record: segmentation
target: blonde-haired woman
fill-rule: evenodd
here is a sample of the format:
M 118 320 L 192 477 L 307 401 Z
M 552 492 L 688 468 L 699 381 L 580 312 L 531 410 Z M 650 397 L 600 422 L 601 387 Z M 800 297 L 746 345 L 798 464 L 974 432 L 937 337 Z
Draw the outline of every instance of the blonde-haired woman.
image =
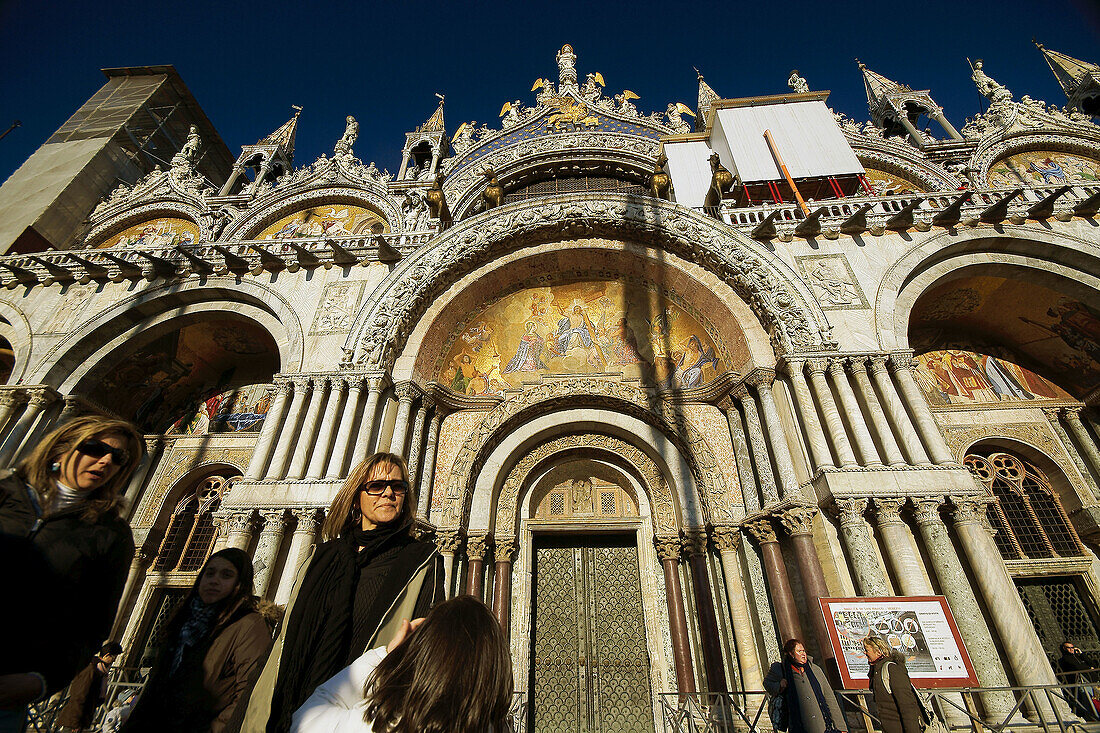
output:
M 134 427 L 126 422 L 99 416 L 79 417 L 50 432 L 17 467 L 0 474 L 0 586 L 19 599 L 12 608 L 0 663 L 0 732 L 15 718 L 21 719 L 27 704 L 66 686 L 91 655 L 103 644 L 110 630 L 134 552 L 133 536 L 126 520 L 120 516 L 121 496 L 143 454 L 143 441 Z
M 433 544 L 416 540 L 412 534 L 416 501 L 404 459 L 392 453 L 376 453 L 354 469 L 331 503 L 322 528 L 322 541 L 300 571 L 287 607 L 286 619 L 244 712 L 242 730 L 282 732 L 290 729 L 292 715 L 310 696 L 316 688 L 356 660 L 365 650 L 386 645 L 402 627 L 402 620 L 423 617 L 438 602 L 444 600 L 442 559 Z
M 892 649 L 886 641 L 876 636 L 868 636 L 863 642 L 865 653 L 870 663 L 870 686 L 877 709 L 883 733 L 921 733 L 921 708 L 906 668 L 904 655 Z

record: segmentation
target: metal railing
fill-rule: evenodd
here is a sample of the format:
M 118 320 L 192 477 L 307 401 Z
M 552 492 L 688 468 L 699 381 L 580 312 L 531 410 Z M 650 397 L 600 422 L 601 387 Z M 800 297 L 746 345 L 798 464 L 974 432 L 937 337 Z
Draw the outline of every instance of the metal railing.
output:
M 1042 731 L 1048 733 L 1100 732 L 1100 717 L 1092 703 L 1095 685 L 1091 682 L 1042 686 L 986 688 L 946 688 L 920 691 L 922 698 L 949 731 L 977 733 L 1018 733 L 1022 731 Z M 770 733 L 773 729 L 766 712 L 768 695 L 760 690 L 730 693 L 661 694 L 659 702 L 664 733 Z M 836 693 L 845 707 L 849 731 L 861 730 L 873 731 L 881 728 L 869 690 L 843 690 Z M 991 694 L 1012 695 L 1016 704 L 1006 713 L 992 717 L 980 714 L 982 697 Z

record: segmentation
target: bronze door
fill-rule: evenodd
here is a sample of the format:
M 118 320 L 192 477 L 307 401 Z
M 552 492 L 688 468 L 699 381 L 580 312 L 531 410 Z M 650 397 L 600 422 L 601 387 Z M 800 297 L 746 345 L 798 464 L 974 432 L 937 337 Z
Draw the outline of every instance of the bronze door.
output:
M 534 733 L 653 732 L 648 654 L 642 608 L 637 547 L 633 535 L 609 538 L 536 539 L 533 588 L 532 661 L 529 701 L 530 727 Z

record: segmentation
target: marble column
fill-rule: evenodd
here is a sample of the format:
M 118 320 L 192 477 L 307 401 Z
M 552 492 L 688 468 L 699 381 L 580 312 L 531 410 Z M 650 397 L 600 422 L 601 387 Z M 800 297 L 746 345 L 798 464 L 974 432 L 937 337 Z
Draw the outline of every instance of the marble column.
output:
M 230 511 L 225 525 L 227 530 L 226 546 L 247 551 L 251 543 L 254 524 L 253 520 L 254 510 L 250 509 Z
M 848 380 L 845 368 L 845 360 L 837 358 L 831 361 L 828 368 L 835 390 L 852 430 L 855 440 L 855 446 L 863 465 L 881 465 L 881 461 L 859 404 Z
M 305 406 L 306 393 L 310 383 L 307 378 L 296 378 L 290 381 L 294 387 L 291 400 L 284 423 L 281 427 L 266 474 L 265 479 L 281 479 L 286 475 L 299 434 L 298 426 Z
M 124 492 L 125 511 L 128 516 L 132 516 L 140 500 L 143 487 L 157 462 L 160 450 L 163 444 L 163 440 L 160 436 L 149 435 L 144 437 L 144 453 Z
M 931 461 L 897 392 L 887 365 L 889 357 L 882 355 L 870 357 L 870 372 L 879 390 L 889 421 L 895 432 L 900 438 L 900 445 L 912 465 L 930 465 Z
M 363 378 L 356 376 L 345 378 L 348 391 L 341 414 L 340 421 L 325 475 L 326 480 L 341 478 L 344 474 L 343 470 L 354 428 L 355 418 L 361 406 Z
M 814 464 L 814 469 L 834 466 L 826 437 L 818 416 L 815 404 L 804 375 L 804 362 L 800 360 L 792 360 L 785 363 L 785 370 L 789 377 L 800 420 L 805 428 L 811 457 Z
M 891 355 L 889 363 L 902 396 L 914 417 L 917 427 L 928 453 L 935 464 L 942 465 L 956 463 L 924 396 L 912 375 L 912 358 L 908 353 Z
M 759 398 L 763 420 L 772 454 L 774 458 L 781 497 L 785 499 L 796 498 L 801 496 L 789 445 L 779 415 L 772 390 L 774 382 L 774 373 L 769 370 L 758 370 L 750 376 L 749 382 L 755 387 Z
M 1064 409 L 1062 413 L 1079 448 L 1085 457 L 1094 475 L 1100 476 L 1100 450 L 1085 426 L 1081 418 L 1081 407 L 1071 409 Z
M 270 460 L 275 441 L 281 431 L 283 419 L 287 406 L 287 399 L 293 385 L 290 381 L 277 380 L 273 387 L 275 394 L 265 418 L 257 439 L 250 462 L 244 475 L 245 480 L 255 481 L 260 479 L 264 476 Z
M 233 511 L 226 509 L 219 509 L 211 513 L 212 523 L 215 529 L 215 537 L 211 549 L 211 554 L 225 548 L 228 541 L 229 521 Z
M 451 597 L 454 592 L 453 584 L 455 568 L 456 556 L 462 545 L 462 532 L 456 528 L 451 530 L 439 530 L 436 534 L 435 541 L 438 549 L 444 560 L 444 568 L 445 576 L 444 581 L 445 595 Z
M 1050 425 L 1062 443 L 1066 454 L 1077 468 L 1087 488 L 1095 499 L 1100 499 L 1100 489 L 1089 466 L 1085 462 L 1082 449 L 1078 449 L 1062 424 L 1062 411 L 1056 408 L 1049 408 L 1042 411 L 1048 420 Z
M 429 518 L 431 503 L 431 496 L 434 486 L 434 471 L 440 425 L 443 418 L 440 408 L 437 406 L 429 426 L 426 442 L 423 471 L 419 486 L 417 515 L 425 519 Z
M 707 679 L 707 691 L 712 693 L 719 692 L 727 692 L 728 688 L 722 655 L 721 643 L 709 574 L 706 530 L 700 529 L 685 530 L 682 542 L 683 553 L 687 556 L 695 598 L 696 611 L 698 616 L 704 665 Z
M 832 446 L 841 467 L 854 466 L 857 462 L 831 391 L 824 375 L 828 363 L 827 359 L 811 359 L 806 362 L 809 371 L 811 384 L 818 403 L 822 411 Z
M 306 560 L 310 549 L 318 540 L 318 535 L 323 519 L 321 510 L 317 508 L 306 508 L 304 509 L 294 509 L 292 513 L 296 519 L 296 526 L 291 539 L 280 580 L 274 596 L 274 603 L 284 605 L 289 600 L 298 571 Z
M 332 377 L 329 381 L 330 386 L 323 416 L 317 435 L 316 441 L 311 453 L 305 476 L 306 480 L 320 480 L 325 476 L 327 464 L 331 461 L 331 454 L 330 450 L 335 436 L 337 417 L 343 404 L 347 384 L 345 380 L 337 377 Z
M 827 626 L 820 608 L 819 598 L 830 596 L 825 580 L 822 567 L 813 540 L 812 521 L 817 509 L 806 506 L 797 506 L 783 511 L 779 514 L 779 520 L 790 536 L 801 580 L 810 621 L 822 655 L 825 659 L 832 659 L 835 655 L 831 644 Z
M 501 626 L 506 639 L 509 638 L 512 579 L 512 568 L 517 549 L 517 542 L 515 537 L 502 537 L 496 539 L 494 546 L 495 572 L 493 594 L 492 610 Z
M 892 429 L 875 392 L 867 371 L 867 359 L 863 357 L 854 357 L 848 360 L 848 367 L 856 381 L 871 418 L 872 423 L 879 438 L 886 462 L 892 466 L 904 465 L 905 461 Z
M 743 530 L 757 543 L 760 548 L 772 602 L 782 642 L 792 638 L 803 638 L 802 629 L 778 539 L 772 520 L 767 518 L 759 518 L 742 524 Z
M 986 607 L 995 610 L 990 614 L 1005 653 L 1019 685 L 1057 685 L 1056 678 L 1014 583 L 1011 579 L 986 523 L 986 502 L 955 498 L 953 511 L 954 527 L 970 565 L 973 577 L 984 598 Z M 1046 696 L 1038 695 L 1041 704 Z
M 63 404 L 62 410 L 54 421 L 53 427 L 58 427 L 65 424 L 76 417 L 81 413 L 84 403 L 82 399 L 72 395 L 68 395 L 62 398 Z
M 24 395 L 19 391 L 12 389 L 0 390 L 0 438 L 4 435 L 8 423 L 15 411 L 17 406 L 21 406 L 25 400 Z
M 677 680 L 677 690 L 682 695 L 693 694 L 697 689 L 691 657 L 691 646 L 678 567 L 680 555 L 680 541 L 678 537 L 657 535 L 654 539 L 658 557 L 662 565 L 664 578 L 672 648 Z
M 15 462 L 19 457 L 19 450 L 24 439 L 31 430 L 35 422 L 44 409 L 52 403 L 55 398 L 51 390 L 40 388 L 33 391 L 22 413 L 19 417 L 0 450 L 0 465 L 6 466 Z
M 940 515 L 941 498 L 915 500 L 915 515 L 921 536 L 943 593 L 946 596 L 982 687 L 1009 687 L 1009 682 L 1001 665 L 997 650 L 979 605 Z M 988 715 L 1002 720 L 1013 709 L 1015 702 L 1011 693 L 999 692 L 985 692 L 980 697 Z
M 842 538 L 851 560 L 856 582 L 860 595 L 869 597 L 890 595 L 886 579 L 879 564 L 875 545 L 870 535 L 864 515 L 869 503 L 867 499 L 835 499 L 839 513 Z
M 738 554 L 742 540 L 738 527 L 714 527 L 711 531 L 711 539 L 720 556 L 729 611 L 742 687 L 745 691 L 763 689 L 762 675 L 756 643 L 754 627 L 746 597 L 746 593 Z
M 746 512 L 753 513 L 760 510 L 759 492 L 741 419 L 732 399 L 725 397 L 718 405 L 725 415 L 727 420 Z
M 412 404 L 421 391 L 412 381 L 395 385 L 395 392 L 398 398 L 398 408 L 393 430 L 387 450 L 399 455 L 405 456 L 405 446 Z
M 909 596 L 925 596 L 934 594 L 933 588 L 924 572 L 924 567 L 913 546 L 908 528 L 900 516 L 900 511 L 907 501 L 902 498 L 881 498 L 875 497 L 874 502 L 876 526 L 887 560 L 902 594 Z
M 294 439 L 295 443 L 292 460 L 286 478 L 292 480 L 299 480 L 304 477 L 308 460 L 315 447 L 315 437 L 325 399 L 327 380 L 323 378 L 316 378 L 312 380 L 310 397 L 305 412 L 305 417 L 301 427 Z
M 262 528 L 258 539 L 253 561 L 254 567 L 254 594 L 261 599 L 266 597 L 281 544 L 286 524 L 286 509 L 279 509 L 266 509 L 259 512 L 262 523 Z
M 134 603 L 144 581 L 147 569 L 155 554 L 143 548 L 138 548 L 133 557 L 114 621 L 108 639 L 113 640 L 119 639 L 133 610 Z
M 385 378 L 381 376 L 374 376 L 369 379 L 369 387 L 367 401 L 362 417 L 358 434 L 352 455 L 349 471 L 353 469 L 366 459 L 370 451 L 374 425 L 376 420 L 382 391 L 385 384 Z
M 424 438 L 424 432 L 427 416 L 434 404 L 434 397 L 429 393 L 425 393 L 422 398 L 413 423 L 412 434 L 408 455 L 408 465 L 411 483 L 417 487 L 416 480 L 418 474 L 418 466 Z
M 467 564 L 467 575 L 465 587 L 465 594 L 481 599 L 483 594 L 483 565 L 490 546 L 490 538 L 485 534 L 469 536 L 466 544 Z
M 764 506 L 772 504 L 778 501 L 778 492 L 755 400 L 745 385 L 741 385 L 733 392 L 733 396 L 739 401 L 744 412 L 749 441 L 752 451 L 758 479 L 758 485 Z

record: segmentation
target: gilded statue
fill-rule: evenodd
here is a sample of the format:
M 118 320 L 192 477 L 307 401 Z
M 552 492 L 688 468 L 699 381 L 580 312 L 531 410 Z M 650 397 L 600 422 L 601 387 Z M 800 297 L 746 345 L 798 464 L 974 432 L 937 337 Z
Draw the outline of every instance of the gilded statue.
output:
M 427 203 L 432 217 L 438 219 L 442 227 L 448 227 L 452 222 L 452 218 L 442 186 L 445 177 L 443 173 L 440 173 L 435 176 L 432 186 L 425 192 L 424 198 Z
M 716 152 L 711 155 L 709 159 L 712 171 L 712 181 L 704 202 L 704 206 L 718 206 L 724 197 L 733 187 L 735 180 L 733 175 L 721 164 L 719 154 Z
M 482 194 L 483 201 L 486 209 L 494 208 L 499 206 L 503 203 L 504 191 L 497 178 L 495 173 L 491 167 L 482 172 L 487 181 L 487 185 Z
M 671 179 L 665 167 L 668 161 L 667 156 L 662 152 L 658 157 L 653 171 L 651 175 L 650 188 L 652 196 L 659 199 L 670 200 L 670 187 Z

